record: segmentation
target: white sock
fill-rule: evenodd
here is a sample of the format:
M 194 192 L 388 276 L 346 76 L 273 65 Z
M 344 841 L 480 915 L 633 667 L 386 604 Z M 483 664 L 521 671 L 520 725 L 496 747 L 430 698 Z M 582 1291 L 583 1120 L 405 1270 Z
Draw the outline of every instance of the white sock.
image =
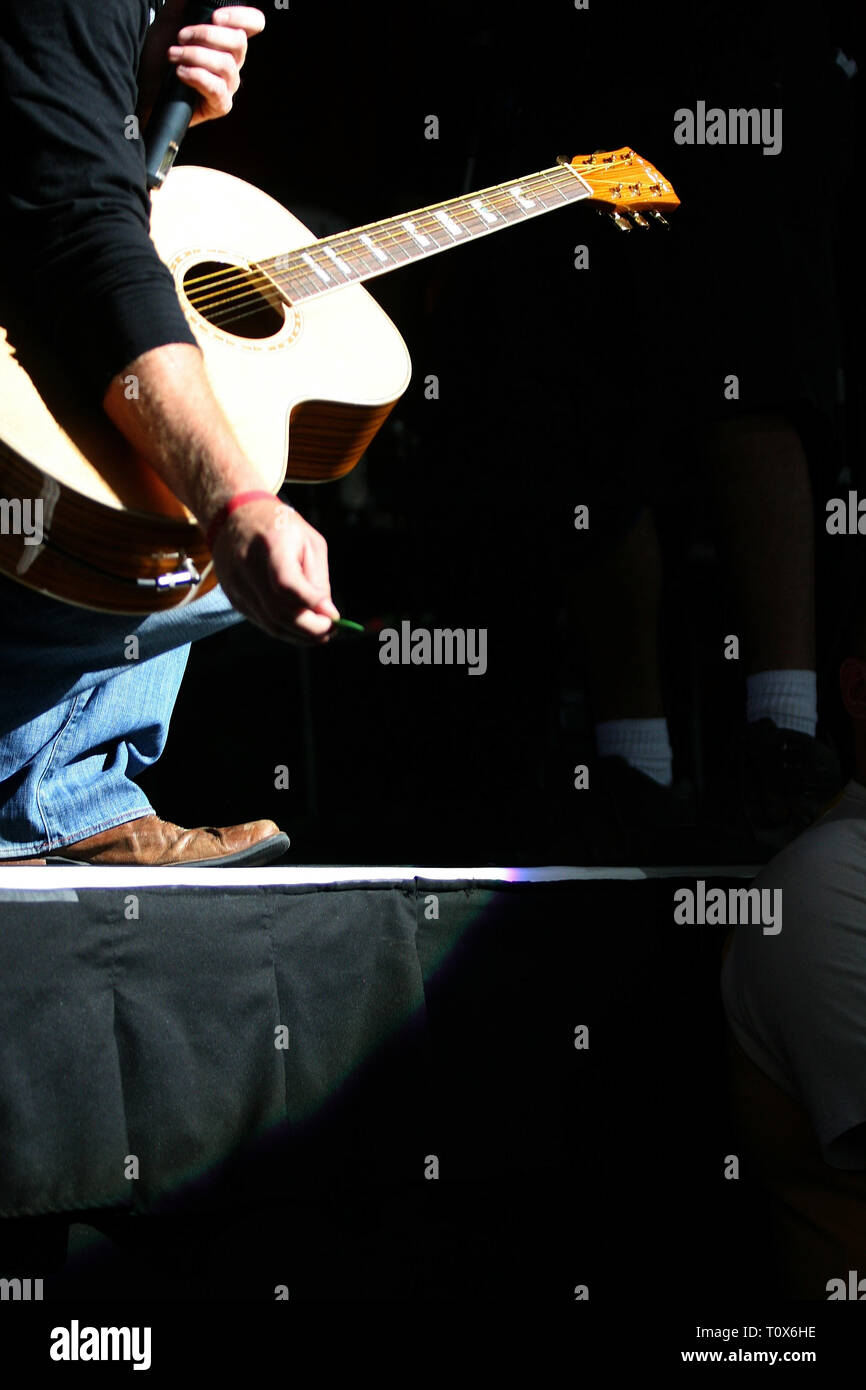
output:
M 667 720 L 663 718 L 630 718 L 605 721 L 595 724 L 595 733 L 597 752 L 600 757 L 620 756 L 631 766 L 650 777 L 665 788 L 672 785 L 672 752 L 669 740 Z
M 768 717 L 778 727 L 798 731 L 814 737 L 817 723 L 817 696 L 816 673 L 810 670 L 770 670 L 747 676 L 746 681 L 747 698 L 746 717 L 748 723 L 753 723 Z

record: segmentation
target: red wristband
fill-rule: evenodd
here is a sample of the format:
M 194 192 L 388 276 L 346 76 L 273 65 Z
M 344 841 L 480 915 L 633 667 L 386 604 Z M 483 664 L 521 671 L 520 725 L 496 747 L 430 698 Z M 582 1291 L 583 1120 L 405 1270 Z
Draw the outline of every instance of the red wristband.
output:
M 235 510 L 249 502 L 257 500 L 277 500 L 273 493 L 262 490 L 252 490 L 236 494 L 221 507 L 211 522 L 205 534 L 208 547 L 212 550 L 214 541 L 227 520 Z

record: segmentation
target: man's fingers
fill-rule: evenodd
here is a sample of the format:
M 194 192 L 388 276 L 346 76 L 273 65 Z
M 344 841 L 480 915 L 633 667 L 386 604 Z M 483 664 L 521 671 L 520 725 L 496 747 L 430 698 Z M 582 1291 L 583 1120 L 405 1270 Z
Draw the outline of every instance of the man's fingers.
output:
M 323 537 L 317 532 L 313 531 L 307 537 L 302 557 L 302 566 L 305 577 L 321 596 L 330 593 L 330 586 L 327 545 Z M 321 605 L 311 605 L 317 607 Z
M 235 29 L 228 30 L 210 26 L 201 25 L 180 29 L 174 44 L 169 49 L 169 55 L 177 52 L 178 44 L 187 49 L 224 53 L 239 66 L 243 63 L 247 50 L 247 37 L 243 31 Z
M 319 591 L 322 596 L 315 606 L 315 611 L 336 621 L 339 617 L 339 612 L 330 595 L 330 583 L 327 542 L 319 532 L 310 530 L 302 557 L 302 567 L 307 578 Z
M 328 584 L 315 584 L 310 581 L 298 566 L 278 560 L 272 563 L 270 577 L 272 590 L 284 604 L 290 617 L 305 609 L 316 611 L 328 591 Z
M 330 586 L 327 558 L 327 544 L 324 538 L 294 510 L 281 507 L 273 521 L 274 529 L 282 534 L 270 554 L 269 575 L 271 588 L 280 598 L 292 596 L 296 612 L 305 609 L 321 612 L 330 595 Z
M 282 618 L 274 615 L 272 611 L 264 611 L 251 604 L 252 611 L 247 614 L 270 635 L 280 640 L 294 642 L 304 645 L 317 645 L 323 643 L 331 633 L 332 623 L 330 619 L 305 609 L 295 615 Z
M 309 644 L 320 644 L 331 634 L 332 619 L 303 606 L 284 594 L 285 603 L 273 599 L 250 580 L 250 576 L 242 573 L 237 584 L 230 575 L 222 579 L 223 586 L 234 607 L 271 636 L 283 640 Z
M 232 7 L 224 9 L 215 10 L 209 23 L 183 26 L 176 35 L 179 41 L 186 43 L 195 43 L 246 53 L 248 38 L 253 37 L 264 28 L 264 15 L 259 11 L 246 7 Z M 233 21 L 231 16 L 254 16 L 257 20 Z
M 244 615 L 270 636 L 278 640 L 305 646 L 323 645 L 329 640 L 332 627 L 331 621 L 318 615 L 311 615 L 306 612 L 295 622 L 279 623 L 271 615 L 262 612 L 252 605 L 245 609 L 239 604 L 234 604 Z
M 272 588 L 278 596 L 279 607 L 283 610 L 285 621 L 289 626 L 299 626 L 317 636 L 329 631 L 332 621 L 340 616 L 330 596 L 330 588 L 326 569 L 324 579 L 312 582 L 293 568 L 287 573 L 281 573 L 279 569 L 272 569 L 271 578 Z
M 318 642 L 330 634 L 332 627 L 331 619 L 319 614 L 306 611 L 299 616 L 286 635 L 290 637 L 297 635 L 312 641 Z
M 224 79 L 200 68 L 190 68 L 180 64 L 177 69 L 177 73 L 181 80 L 202 96 L 207 104 L 202 110 L 205 118 L 211 118 L 217 114 L 224 116 L 232 110 L 232 95 Z M 192 118 L 196 120 L 196 112 Z
M 202 47 L 186 46 L 174 46 L 167 51 L 170 60 L 188 69 L 206 71 L 222 81 L 233 93 L 239 85 L 238 65 L 230 54 Z
M 214 11 L 211 22 L 215 26 L 242 29 L 248 37 L 253 37 L 262 31 L 265 26 L 265 15 L 261 10 L 247 6 L 229 6 Z
M 217 537 L 215 555 L 219 577 L 235 606 L 270 635 L 288 641 L 317 646 L 328 640 L 339 613 L 330 596 L 326 540 L 295 511 L 273 498 L 253 502 L 233 516 L 226 531 Z
M 265 25 L 265 16 L 260 10 L 249 6 L 232 6 L 214 11 L 210 24 L 192 25 L 180 28 L 176 43 L 168 48 L 168 59 L 175 64 L 178 77 L 205 99 L 191 119 L 193 124 L 228 114 L 232 107 L 232 99 L 240 84 L 239 73 L 246 57 L 248 39 L 261 32 Z

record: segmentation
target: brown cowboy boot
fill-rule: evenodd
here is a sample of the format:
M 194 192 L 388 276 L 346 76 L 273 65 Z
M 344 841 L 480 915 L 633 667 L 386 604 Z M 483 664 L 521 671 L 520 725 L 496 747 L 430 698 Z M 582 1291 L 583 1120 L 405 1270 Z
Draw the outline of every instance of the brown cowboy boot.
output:
M 152 813 L 70 844 L 39 858 L 0 860 L 0 866 L 60 864 L 123 865 L 221 867 L 262 865 L 281 858 L 289 848 L 290 840 L 272 820 L 262 820 L 224 828 L 206 827 L 191 830 L 164 821 Z

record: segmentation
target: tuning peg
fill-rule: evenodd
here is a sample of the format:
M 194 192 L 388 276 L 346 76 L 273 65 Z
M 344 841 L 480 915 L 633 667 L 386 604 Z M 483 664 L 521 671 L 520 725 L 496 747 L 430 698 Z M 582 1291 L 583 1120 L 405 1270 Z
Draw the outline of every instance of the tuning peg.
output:
M 657 210 L 652 208 L 647 210 L 650 216 L 654 218 L 660 225 L 669 230 L 670 225 L 667 219 Z
M 618 229 L 627 232 L 631 230 L 631 225 L 628 220 L 621 215 L 617 210 L 612 210 L 608 215 Z
M 649 222 L 640 213 L 633 209 L 628 209 L 628 214 L 637 226 L 645 229 L 649 227 Z

